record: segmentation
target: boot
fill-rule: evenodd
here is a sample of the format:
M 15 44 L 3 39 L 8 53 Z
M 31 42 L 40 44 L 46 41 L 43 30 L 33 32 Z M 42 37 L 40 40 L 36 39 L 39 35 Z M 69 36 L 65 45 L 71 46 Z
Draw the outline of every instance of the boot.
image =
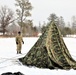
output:
M 19 51 L 17 51 L 17 54 L 19 54 Z
M 20 50 L 19 53 L 20 54 L 22 54 Z

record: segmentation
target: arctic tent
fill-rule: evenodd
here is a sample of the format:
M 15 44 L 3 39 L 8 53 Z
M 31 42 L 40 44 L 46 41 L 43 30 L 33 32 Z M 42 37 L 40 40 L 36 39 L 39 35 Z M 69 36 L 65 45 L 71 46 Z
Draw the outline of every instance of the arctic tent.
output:
M 50 24 L 46 26 L 46 28 L 44 32 L 37 41 L 27 54 L 23 57 L 19 59 L 23 64 L 23 65 L 32 66 L 38 67 L 41 68 L 58 69 L 62 69 L 66 70 L 71 69 L 76 69 L 76 62 L 71 56 L 68 49 L 67 50 L 66 44 L 65 44 L 62 36 L 57 26 L 54 22 L 51 22 Z

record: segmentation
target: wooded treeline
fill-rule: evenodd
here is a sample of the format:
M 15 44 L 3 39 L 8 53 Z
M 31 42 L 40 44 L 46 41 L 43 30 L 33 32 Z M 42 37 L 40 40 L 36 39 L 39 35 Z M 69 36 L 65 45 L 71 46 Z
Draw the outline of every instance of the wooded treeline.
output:
M 50 21 L 55 21 L 56 24 L 59 28 L 63 36 L 74 34 L 76 34 L 76 16 L 72 16 L 71 18 L 71 22 L 65 23 L 64 18 L 62 16 L 58 16 L 54 13 L 50 13 L 49 17 L 47 18 L 48 20 L 47 24 L 46 22 L 43 22 L 41 25 L 40 21 L 38 26 L 33 24 L 33 20 L 31 19 L 30 18 L 32 14 L 31 15 L 31 11 L 32 11 L 34 7 L 33 6 L 29 0 L 15 0 L 15 5 L 16 9 L 15 13 L 14 11 L 11 10 L 13 9 L 6 7 L 8 6 L 1 6 L 0 9 L 0 35 L 4 35 L 2 36 L 7 35 L 13 36 L 16 35 L 18 31 L 21 31 L 22 32 L 24 36 L 38 36 L 38 33 L 43 33 L 44 29 L 45 31 L 46 24 L 47 26 Z
M 71 18 L 71 22 L 69 22 L 65 23 L 64 18 L 62 16 L 58 16 L 54 13 L 50 14 L 50 16 L 48 18 L 48 23 L 47 24 L 52 21 L 56 21 L 55 22 L 58 27 L 60 31 L 63 36 L 70 35 L 75 35 L 76 33 L 76 16 L 72 16 Z M 45 23 L 44 22 L 42 29 L 42 31 L 44 31 L 46 26 L 45 27 Z

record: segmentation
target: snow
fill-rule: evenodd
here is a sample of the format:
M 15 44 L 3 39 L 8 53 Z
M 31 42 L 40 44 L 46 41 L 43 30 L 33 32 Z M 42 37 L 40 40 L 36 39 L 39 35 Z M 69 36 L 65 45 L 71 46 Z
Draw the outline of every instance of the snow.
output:
M 34 67 L 30 67 L 22 65 L 21 62 L 19 62 L 17 58 L 19 58 L 25 56 L 27 52 L 28 52 L 38 39 L 37 37 L 24 37 L 26 38 L 22 38 L 24 39 L 24 43 L 22 47 L 22 54 L 16 54 L 16 47 L 15 38 L 0 38 L 0 75 L 5 72 L 16 72 L 20 71 L 21 72 L 25 75 L 76 75 L 76 70 L 70 69 L 72 70 L 59 70 L 61 69 L 55 70 L 45 69 L 41 69 Z M 76 60 L 76 49 L 75 51 L 76 47 L 76 38 L 64 38 L 64 41 L 70 53 L 75 60 Z

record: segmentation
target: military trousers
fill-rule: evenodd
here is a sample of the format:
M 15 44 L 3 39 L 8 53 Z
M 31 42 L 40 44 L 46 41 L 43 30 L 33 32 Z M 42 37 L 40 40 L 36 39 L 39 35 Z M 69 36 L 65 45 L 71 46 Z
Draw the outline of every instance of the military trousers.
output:
M 21 53 L 22 44 L 17 44 L 17 53 Z

